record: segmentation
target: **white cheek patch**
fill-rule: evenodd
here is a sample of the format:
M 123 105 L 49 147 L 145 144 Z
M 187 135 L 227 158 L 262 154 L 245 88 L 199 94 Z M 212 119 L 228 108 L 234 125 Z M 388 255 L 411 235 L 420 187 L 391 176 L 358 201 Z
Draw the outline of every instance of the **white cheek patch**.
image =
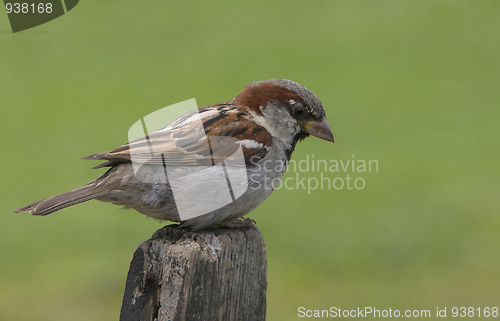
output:
M 290 147 L 295 135 L 300 129 L 298 125 L 296 120 L 291 117 L 285 110 L 281 110 L 270 107 L 265 108 L 261 108 L 263 116 L 258 115 L 250 110 L 252 117 L 256 124 L 266 129 L 273 137 L 278 139 L 284 143 L 288 147 Z

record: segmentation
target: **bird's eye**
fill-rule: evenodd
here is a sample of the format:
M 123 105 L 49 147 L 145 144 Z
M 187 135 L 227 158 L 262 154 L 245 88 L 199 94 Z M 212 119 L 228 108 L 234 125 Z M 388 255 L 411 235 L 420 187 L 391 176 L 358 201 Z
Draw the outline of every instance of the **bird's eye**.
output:
M 306 113 L 305 112 L 304 108 L 295 108 L 294 111 L 295 116 L 302 116 Z
M 294 102 L 294 104 L 290 106 L 292 113 L 295 117 L 302 117 L 306 115 L 307 111 L 303 104 L 300 102 Z

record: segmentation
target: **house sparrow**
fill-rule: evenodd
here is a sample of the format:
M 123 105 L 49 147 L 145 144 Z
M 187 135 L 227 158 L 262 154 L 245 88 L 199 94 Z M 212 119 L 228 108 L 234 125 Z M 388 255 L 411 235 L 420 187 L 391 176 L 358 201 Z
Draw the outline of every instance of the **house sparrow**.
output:
M 14 212 L 29 212 L 34 215 L 47 215 L 67 207 L 93 199 L 121 205 L 157 219 L 173 221 L 196 230 L 237 221 L 264 201 L 276 186 L 266 183 L 279 181 L 283 175 L 292 153 L 297 143 L 310 135 L 333 142 L 333 135 L 325 117 L 325 112 L 319 99 L 310 91 L 296 82 L 283 79 L 273 79 L 249 84 L 232 101 L 203 107 L 185 115 L 163 128 L 108 152 L 94 154 L 83 158 L 106 161 L 95 168 L 110 167 L 106 172 L 83 187 L 30 204 Z M 229 194 L 220 189 L 226 182 Z M 237 155 L 242 156 L 239 165 Z

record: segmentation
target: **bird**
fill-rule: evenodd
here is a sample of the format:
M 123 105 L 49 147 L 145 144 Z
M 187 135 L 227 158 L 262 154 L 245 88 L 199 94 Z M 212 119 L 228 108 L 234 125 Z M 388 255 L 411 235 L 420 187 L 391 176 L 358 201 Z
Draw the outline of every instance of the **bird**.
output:
M 271 79 L 249 83 L 233 100 L 199 108 L 180 117 L 164 127 L 107 152 L 93 154 L 82 158 L 88 160 L 99 160 L 104 162 L 94 168 L 108 167 L 106 172 L 82 187 L 38 201 L 18 209 L 13 212 L 27 212 L 36 216 L 43 216 L 80 203 L 94 199 L 130 208 L 155 219 L 177 222 L 183 227 L 195 230 L 225 226 L 230 227 L 251 224 L 256 221 L 242 218 L 263 202 L 277 188 L 275 183 L 280 181 L 297 143 L 311 135 L 333 143 L 334 137 L 326 118 L 325 111 L 318 97 L 299 83 L 285 79 Z

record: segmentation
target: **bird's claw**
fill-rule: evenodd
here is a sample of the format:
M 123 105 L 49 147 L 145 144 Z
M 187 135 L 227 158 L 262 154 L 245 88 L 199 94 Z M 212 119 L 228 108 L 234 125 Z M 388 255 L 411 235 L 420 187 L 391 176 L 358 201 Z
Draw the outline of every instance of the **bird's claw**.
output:
M 249 218 L 235 218 L 222 223 L 221 223 L 220 227 L 232 228 L 236 229 L 237 228 L 250 228 L 255 227 L 256 223 L 255 219 Z

